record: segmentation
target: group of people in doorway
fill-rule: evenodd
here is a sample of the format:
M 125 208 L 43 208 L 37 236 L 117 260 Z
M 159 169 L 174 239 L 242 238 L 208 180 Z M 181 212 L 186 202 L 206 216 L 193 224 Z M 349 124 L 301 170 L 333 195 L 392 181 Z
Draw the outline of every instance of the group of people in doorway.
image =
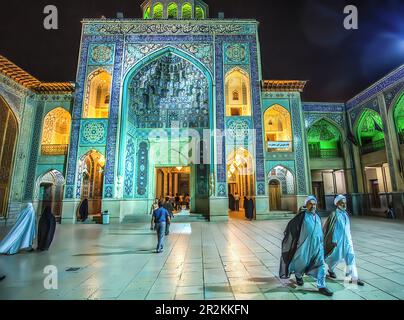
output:
M 295 274 L 297 286 L 304 286 L 303 276 L 306 274 L 316 279 L 317 283 L 317 287 L 320 293 L 327 296 L 332 296 L 333 292 L 328 289 L 326 285 L 326 265 L 328 265 L 328 276 L 332 279 L 337 279 L 336 268 L 339 263 L 345 262 L 346 266 L 346 276 L 350 282 L 364 287 L 364 283 L 358 277 L 355 255 L 352 239 L 351 232 L 349 215 L 347 211 L 347 200 L 345 196 L 341 195 L 336 197 L 334 202 L 336 209 L 328 218 L 323 227 L 320 216 L 317 213 L 317 206 L 318 202 L 315 196 L 310 196 L 305 200 L 305 205 L 297 216 L 289 222 L 284 234 L 285 236 L 282 245 L 282 249 L 280 269 L 280 279 L 289 279 L 292 274 Z
M 254 220 L 254 214 L 255 206 L 253 198 L 245 195 L 244 199 L 243 206 L 245 213 L 245 218 L 250 221 Z M 240 203 L 241 199 L 240 195 L 236 192 L 234 195 L 232 194 L 229 195 L 229 209 L 233 212 L 239 212 L 240 210 Z
M 49 249 L 54 237 L 56 226 L 56 219 L 50 207 L 45 207 L 45 208 L 39 220 L 37 230 L 36 214 L 32 204 L 30 202 L 25 209 L 24 209 L 18 214 L 16 222 L 9 232 L 0 243 L 0 254 L 7 255 L 14 255 L 22 251 L 26 251 L 30 252 L 34 251 L 34 241 L 37 237 L 37 250 L 42 251 L 47 251 Z M 5 275 L 0 275 L 0 281 L 5 279 Z
M 181 195 L 177 193 L 174 197 L 171 193 L 164 198 L 166 199 L 160 198 L 161 199 L 156 198 L 151 208 L 150 214 L 153 214 L 154 210 L 156 210 L 157 207 L 159 202 L 166 203 L 166 202 L 170 202 L 172 207 L 173 207 L 173 211 L 177 212 L 181 212 L 183 210 L 190 210 L 191 198 L 189 194 L 185 194 Z

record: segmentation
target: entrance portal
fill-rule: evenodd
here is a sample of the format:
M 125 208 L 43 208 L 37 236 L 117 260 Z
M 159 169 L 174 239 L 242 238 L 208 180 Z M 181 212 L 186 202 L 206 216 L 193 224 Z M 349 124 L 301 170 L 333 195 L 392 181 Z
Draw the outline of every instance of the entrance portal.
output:
M 168 196 L 173 203 L 177 194 L 180 199 L 180 204 L 184 210 L 190 210 L 191 206 L 190 202 L 191 188 L 191 167 L 163 167 L 161 168 L 156 168 L 156 198 L 163 200 Z M 176 211 L 181 211 L 180 208 Z M 187 202 L 187 198 L 189 199 Z
M 277 180 L 271 180 L 269 185 L 270 201 L 270 210 L 273 211 L 277 211 L 281 210 L 281 185 L 279 181 Z

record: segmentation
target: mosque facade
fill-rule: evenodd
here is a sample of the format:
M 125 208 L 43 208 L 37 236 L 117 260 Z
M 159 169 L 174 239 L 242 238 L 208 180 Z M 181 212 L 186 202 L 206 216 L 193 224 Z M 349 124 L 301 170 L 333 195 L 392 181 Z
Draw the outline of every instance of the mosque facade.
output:
M 338 193 L 347 195 L 351 211 L 358 215 L 382 215 L 390 204 L 398 217 L 404 218 L 404 64 L 346 103 L 304 102 L 300 98 L 307 81 L 293 80 L 263 80 L 261 68 L 262 61 L 258 32 L 258 21 L 252 20 L 209 19 L 209 6 L 200 0 L 147 0 L 142 5 L 143 19 L 86 19 L 82 21 L 82 32 L 76 80 L 70 83 L 43 83 L 0 55 L 0 218 L 12 222 L 21 208 L 31 201 L 39 213 L 48 204 L 61 223 L 77 222 L 77 209 L 82 198 L 88 199 L 90 214 L 96 216 L 108 210 L 112 223 L 121 223 L 134 216 L 148 215 L 154 199 L 176 194 L 191 195 L 191 213 L 198 214 L 210 221 L 226 221 L 229 217 L 229 195 L 254 198 L 257 221 L 297 212 L 307 195 L 314 194 L 318 197 L 320 210 L 329 211 L 333 209 L 333 200 Z

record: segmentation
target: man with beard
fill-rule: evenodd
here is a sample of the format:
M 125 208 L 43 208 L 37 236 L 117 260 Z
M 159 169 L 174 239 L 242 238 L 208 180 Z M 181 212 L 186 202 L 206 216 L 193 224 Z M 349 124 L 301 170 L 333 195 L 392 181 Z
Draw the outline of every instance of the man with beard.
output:
M 304 286 L 303 276 L 306 274 L 316 279 L 319 292 L 326 296 L 332 296 L 333 294 L 326 286 L 325 280 L 326 278 L 326 270 L 324 258 L 324 250 L 323 235 L 321 219 L 316 213 L 317 205 L 317 199 L 313 196 L 309 196 L 305 202 L 305 210 L 301 211 L 295 218 L 290 221 L 285 231 L 285 237 L 282 243 L 282 250 L 280 270 L 280 279 L 289 279 L 294 272 L 296 279 L 297 286 Z
M 358 274 L 350 227 L 350 222 L 347 210 L 347 204 L 346 197 L 340 194 L 335 200 L 334 204 L 336 205 L 337 209 L 330 216 L 324 225 L 325 245 L 325 260 L 329 268 L 329 277 L 333 279 L 338 279 L 335 270 L 338 264 L 342 262 L 345 262 L 347 268 L 346 276 L 351 278 L 349 283 L 354 283 L 360 286 L 364 286 L 364 283 L 358 278 Z

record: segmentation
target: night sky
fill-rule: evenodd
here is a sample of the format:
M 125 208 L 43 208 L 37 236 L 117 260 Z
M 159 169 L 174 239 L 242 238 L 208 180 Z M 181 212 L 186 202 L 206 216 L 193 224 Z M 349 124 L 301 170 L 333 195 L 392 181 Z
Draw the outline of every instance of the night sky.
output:
M 210 7 L 210 18 L 217 17 L 219 11 L 225 12 L 225 18 L 256 18 L 260 23 L 260 38 L 264 79 L 287 79 L 310 80 L 302 99 L 306 101 L 320 101 L 341 102 L 346 101 L 394 69 L 404 63 L 404 0 L 276 0 L 206 0 Z M 76 74 L 82 18 L 115 17 L 117 12 L 123 12 L 126 18 L 141 18 L 140 4 L 143 0 L 58 0 L 15 0 L 2 2 L 0 14 L 0 53 L 42 81 L 74 81 Z M 359 30 L 349 32 L 343 28 L 343 8 L 349 4 L 357 5 L 359 12 Z M 43 8 L 50 3 L 56 5 L 59 10 L 59 30 L 48 31 L 43 28 Z

